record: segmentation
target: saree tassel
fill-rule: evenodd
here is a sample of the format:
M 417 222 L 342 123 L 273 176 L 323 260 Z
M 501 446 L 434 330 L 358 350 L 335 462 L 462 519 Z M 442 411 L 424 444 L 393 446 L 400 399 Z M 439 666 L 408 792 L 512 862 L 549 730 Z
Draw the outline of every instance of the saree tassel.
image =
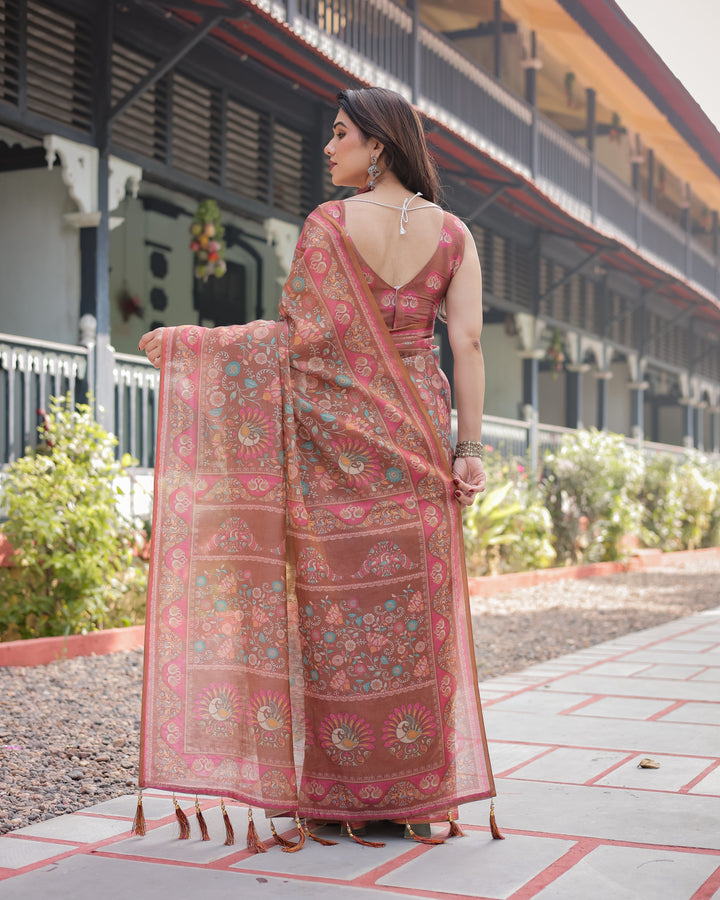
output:
M 419 843 L 430 845 L 437 845 L 445 843 L 445 839 L 441 838 L 423 837 L 415 833 L 409 821 L 406 821 L 406 830 L 412 839 Z
M 198 798 L 196 797 L 195 805 L 197 822 L 200 830 L 202 841 L 209 841 L 210 837 L 205 819 L 201 810 Z
M 145 836 L 146 832 L 146 821 L 144 813 L 142 797 L 142 789 L 139 793 L 137 807 L 133 823 L 131 829 L 131 835 Z
M 494 802 L 491 799 L 490 816 L 490 828 L 493 839 L 498 840 L 503 840 L 505 839 L 499 830 L 496 823 Z
M 305 843 L 306 837 L 304 830 L 296 814 L 295 821 L 298 829 L 299 837 L 296 843 L 290 841 L 278 834 L 271 819 L 271 829 L 274 839 L 281 847 L 282 851 L 290 853 L 297 852 L 303 848 Z
M 357 836 L 353 831 L 349 822 L 346 822 L 345 827 L 346 833 L 357 843 L 365 846 L 377 848 L 381 848 L 386 846 L 385 842 L 379 842 L 367 841 Z
M 248 821 L 247 844 L 247 849 L 256 854 L 267 852 L 267 849 L 260 840 L 255 827 L 251 808 L 248 808 Z
M 447 817 L 450 827 L 448 837 L 462 837 L 466 836 L 455 819 L 449 810 Z
M 221 799 L 221 806 L 222 816 L 226 832 L 226 836 L 225 845 L 228 846 L 234 845 L 235 841 L 234 829 L 231 823 L 224 803 L 224 799 Z
M 307 823 L 303 823 L 303 829 L 307 837 L 316 842 L 322 845 L 326 846 L 337 845 L 338 842 L 331 840 L 325 839 L 317 836 L 308 828 Z
M 295 846 L 292 842 L 283 837 L 277 833 L 274 823 L 271 818 L 270 825 L 274 841 L 279 845 L 284 848 L 291 848 Z
M 173 801 L 175 808 L 175 812 L 179 827 L 179 840 L 186 840 L 190 838 L 190 827 L 188 818 L 173 795 Z

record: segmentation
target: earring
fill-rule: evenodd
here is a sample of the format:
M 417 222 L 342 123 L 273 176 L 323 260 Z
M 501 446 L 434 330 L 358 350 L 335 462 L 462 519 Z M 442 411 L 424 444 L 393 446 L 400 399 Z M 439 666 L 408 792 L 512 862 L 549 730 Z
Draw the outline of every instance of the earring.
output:
M 377 156 L 371 156 L 371 164 L 367 171 L 370 178 L 367 187 L 370 191 L 375 190 L 375 180 L 380 176 L 381 172 L 377 165 Z

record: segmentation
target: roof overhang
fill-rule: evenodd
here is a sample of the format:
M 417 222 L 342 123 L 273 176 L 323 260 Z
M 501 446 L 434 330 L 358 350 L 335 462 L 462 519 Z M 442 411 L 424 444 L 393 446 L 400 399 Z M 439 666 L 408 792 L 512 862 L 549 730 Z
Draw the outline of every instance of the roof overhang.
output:
M 485 198 L 500 184 L 508 183 L 493 201 L 532 226 L 571 240 L 588 253 L 604 245 L 601 260 L 635 278 L 644 289 L 661 284 L 656 291 L 681 308 L 690 308 L 698 319 L 720 325 L 720 300 L 694 287 L 673 271 L 666 270 L 637 251 L 572 216 L 546 196 L 535 183 L 473 146 L 440 122 L 434 122 L 428 138 L 438 163 L 450 173 L 460 177 Z M 338 89 L 363 83 L 293 33 L 281 17 L 273 14 L 273 3 L 257 5 L 239 0 L 130 0 L 139 6 L 170 14 L 190 27 L 198 27 L 210 15 L 222 12 L 222 20 L 209 33 L 236 55 L 250 57 L 332 106 Z M 612 0 L 557 0 L 565 4 L 581 4 L 616 7 Z M 720 146 L 717 161 L 720 167 Z

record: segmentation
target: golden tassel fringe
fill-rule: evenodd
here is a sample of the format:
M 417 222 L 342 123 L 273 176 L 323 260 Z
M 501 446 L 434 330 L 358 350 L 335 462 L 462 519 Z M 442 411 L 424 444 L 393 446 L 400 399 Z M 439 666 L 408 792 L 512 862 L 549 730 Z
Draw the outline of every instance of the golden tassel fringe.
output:
M 437 845 L 446 843 L 444 838 L 428 838 L 417 835 L 414 831 L 410 823 L 406 819 L 406 828 L 411 837 L 417 842 L 430 845 Z
M 226 839 L 224 843 L 227 846 L 234 845 L 235 841 L 234 829 L 231 823 L 224 803 L 224 799 L 221 799 L 221 810 L 226 832 Z
M 357 843 L 365 846 L 377 848 L 381 848 L 387 845 L 383 842 L 379 842 L 367 841 L 359 837 L 353 832 L 349 822 L 345 822 L 345 828 L 348 835 Z
M 464 837 L 465 834 L 460 827 L 450 811 L 449 810 L 447 817 L 450 827 L 448 837 Z
M 208 831 L 207 825 L 200 807 L 199 801 L 196 795 L 195 805 L 197 822 L 200 830 L 202 841 L 209 841 L 210 837 Z
M 179 832 L 179 840 L 187 840 L 190 836 L 190 827 L 188 819 L 173 794 L 173 801 L 175 808 L 175 812 L 178 822 L 180 831 Z
M 271 818 L 270 824 L 272 835 L 275 842 L 279 845 L 284 848 L 290 848 L 296 846 L 291 842 L 277 833 L 273 820 Z
M 493 839 L 498 840 L 503 840 L 505 839 L 499 830 L 496 823 L 494 802 L 491 799 L 490 816 L 490 828 Z
M 277 833 L 272 818 L 270 823 L 274 840 L 281 846 L 282 851 L 290 853 L 297 852 L 303 848 L 306 838 L 305 832 L 296 814 L 295 821 L 298 829 L 299 837 L 297 842 L 293 843 Z
M 142 795 L 142 790 L 140 790 L 138 800 L 137 807 L 133 823 L 131 829 L 131 835 L 145 836 L 146 832 L 146 823 L 143 806 Z
M 247 844 L 247 849 L 256 854 L 268 852 L 267 849 L 260 840 L 255 827 L 251 808 L 248 808 L 248 821 Z
M 326 846 L 337 845 L 338 842 L 331 840 L 325 839 L 317 836 L 308 828 L 306 820 L 303 824 L 303 829 L 307 837 L 316 842 L 322 845 Z

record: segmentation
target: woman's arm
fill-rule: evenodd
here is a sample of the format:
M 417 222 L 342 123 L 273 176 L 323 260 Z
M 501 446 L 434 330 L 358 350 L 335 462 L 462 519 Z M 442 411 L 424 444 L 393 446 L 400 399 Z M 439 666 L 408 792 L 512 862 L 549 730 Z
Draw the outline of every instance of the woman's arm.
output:
M 485 384 L 484 362 L 480 341 L 483 322 L 482 299 L 482 275 L 475 242 L 469 231 L 465 228 L 465 249 L 463 261 L 451 282 L 446 295 L 447 327 L 454 360 L 453 372 L 458 425 L 458 441 L 481 441 L 482 420 Z M 456 496 L 461 505 L 471 505 L 477 493 L 485 489 L 485 475 L 481 457 L 469 456 L 454 459 L 453 472 L 456 488 Z
M 164 328 L 158 327 L 152 331 L 144 334 L 141 338 L 139 344 L 139 350 L 145 352 L 148 359 L 155 368 L 159 368 L 161 360 Z

